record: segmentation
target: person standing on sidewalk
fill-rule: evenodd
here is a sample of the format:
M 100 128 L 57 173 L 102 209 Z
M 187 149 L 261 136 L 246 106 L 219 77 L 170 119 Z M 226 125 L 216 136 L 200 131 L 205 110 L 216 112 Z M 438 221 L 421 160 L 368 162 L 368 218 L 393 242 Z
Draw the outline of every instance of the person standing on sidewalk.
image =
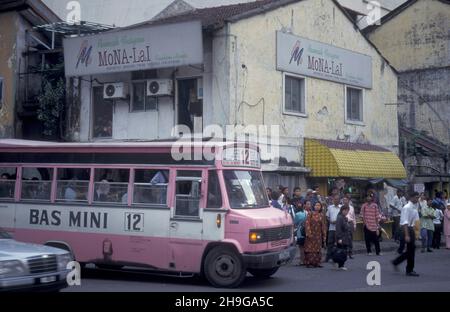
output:
M 435 208 L 435 217 L 433 220 L 435 230 L 434 233 L 432 245 L 432 248 L 436 249 L 440 249 L 441 239 L 442 226 L 442 222 L 444 217 L 443 213 L 441 209 L 441 205 L 433 200 L 432 206 L 433 205 L 432 207 Z
M 420 235 L 422 243 L 422 248 L 421 252 L 423 253 L 427 251 L 432 253 L 432 245 L 434 229 L 434 225 L 433 220 L 435 216 L 435 212 L 433 208 L 432 208 L 427 205 L 432 203 L 432 201 L 427 199 L 425 195 L 422 194 L 420 204 L 420 225 L 421 223 Z
M 321 267 L 322 253 L 322 246 L 326 241 L 326 221 L 324 216 L 322 212 L 322 205 L 320 202 L 316 202 L 313 209 L 311 213 L 308 213 L 305 223 L 305 231 L 306 237 L 304 246 L 305 256 L 305 264 L 308 268 L 315 267 Z
M 303 267 L 305 260 L 305 255 L 304 248 L 306 232 L 305 227 L 305 223 L 307 216 L 308 212 L 304 210 L 303 206 L 301 204 L 298 208 L 298 210 L 295 215 L 294 222 L 295 227 L 296 226 L 297 230 L 296 235 L 298 248 L 299 246 L 300 261 L 299 265 Z
M 381 219 L 379 210 L 378 206 L 374 201 L 374 197 L 373 193 L 369 193 L 366 198 L 366 201 L 363 205 L 361 209 L 361 215 L 363 220 L 364 226 L 364 234 L 367 253 L 369 256 L 372 255 L 371 246 L 372 242 L 375 246 L 376 255 L 381 255 L 379 239 L 380 230 L 379 225 Z
M 397 189 L 397 193 L 390 204 L 392 217 L 393 219 L 392 230 L 392 234 L 395 241 L 400 241 L 400 216 L 401 210 L 403 206 L 401 199 L 402 195 L 402 191 Z
M 338 194 L 334 194 L 333 199 L 332 198 L 333 204 L 328 207 L 326 215 L 329 226 L 328 232 L 327 245 L 327 254 L 324 262 L 328 262 L 331 258 L 332 253 L 334 246 L 336 243 L 336 223 L 337 217 L 340 211 L 339 203 L 340 201 L 340 197 Z
M 446 244 L 446 248 L 449 249 L 450 249 L 450 202 L 447 203 L 447 208 L 444 215 L 444 232 Z
M 348 197 L 344 197 L 342 200 L 343 205 L 341 206 L 348 206 L 349 210 L 346 216 L 347 220 L 349 224 L 349 240 L 347 248 L 348 252 L 348 257 L 353 260 L 353 234 L 356 229 L 356 217 L 353 205 L 352 206 L 351 201 Z
M 338 264 L 338 268 L 342 270 L 346 270 L 348 269 L 344 266 L 347 259 L 348 247 L 350 244 L 350 224 L 347 219 L 347 217 L 349 210 L 349 205 L 342 205 L 338 214 L 336 222 L 336 236 L 337 254 L 333 256 L 338 256 L 332 260 Z M 339 257 L 339 249 L 343 250 L 342 257 Z
M 399 256 L 391 262 L 396 269 L 400 263 L 407 261 L 406 272 L 406 276 L 419 276 L 419 274 L 414 271 L 415 261 L 415 234 L 414 227 L 419 218 L 417 207 L 419 195 L 417 192 L 412 192 L 409 197 L 409 201 L 407 205 L 404 206 L 401 213 L 401 217 L 400 224 L 402 228 L 404 237 L 404 241 L 406 242 L 406 252 L 404 252 Z

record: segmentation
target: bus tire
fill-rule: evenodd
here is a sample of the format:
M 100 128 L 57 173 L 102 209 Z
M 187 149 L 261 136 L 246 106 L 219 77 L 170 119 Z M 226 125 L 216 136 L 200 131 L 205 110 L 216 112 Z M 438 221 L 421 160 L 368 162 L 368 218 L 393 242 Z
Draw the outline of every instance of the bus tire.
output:
M 209 283 L 215 287 L 222 288 L 234 288 L 239 286 L 244 280 L 246 276 L 246 270 L 241 256 L 230 247 L 217 246 L 210 250 L 205 259 L 203 272 Z
M 259 278 L 265 279 L 269 278 L 273 275 L 278 271 L 279 267 L 273 267 L 275 268 L 265 269 L 248 269 L 248 272 L 254 276 L 254 277 Z

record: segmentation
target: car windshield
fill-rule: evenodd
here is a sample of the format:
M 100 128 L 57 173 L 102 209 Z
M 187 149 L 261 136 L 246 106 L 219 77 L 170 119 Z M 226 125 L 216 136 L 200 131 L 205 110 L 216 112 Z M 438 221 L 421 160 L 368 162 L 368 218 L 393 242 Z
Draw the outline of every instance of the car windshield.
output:
M 11 235 L 1 228 L 0 229 L 0 239 L 10 239 L 12 238 Z
M 231 208 L 237 209 L 242 208 L 264 208 L 269 207 L 268 199 L 265 190 L 262 177 L 260 171 L 236 171 L 228 170 L 224 172 L 224 178 Z

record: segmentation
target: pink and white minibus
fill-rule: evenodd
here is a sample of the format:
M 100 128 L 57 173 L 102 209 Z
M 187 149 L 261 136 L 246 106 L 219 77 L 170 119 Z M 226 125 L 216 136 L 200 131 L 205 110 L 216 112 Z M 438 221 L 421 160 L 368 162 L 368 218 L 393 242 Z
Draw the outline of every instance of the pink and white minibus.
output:
M 192 153 L 185 158 L 173 157 L 174 142 L 56 143 L 14 140 L 0 140 L 0 227 L 12 233 L 16 240 L 45 244 L 69 250 L 77 261 L 83 264 L 92 263 L 99 267 L 119 268 L 129 266 L 180 274 L 202 274 L 215 287 L 236 287 L 241 284 L 248 272 L 257 277 L 270 277 L 280 266 L 292 261 L 296 250 L 293 246 L 293 226 L 291 216 L 283 211 L 270 207 L 262 178 L 260 156 L 257 148 L 249 145 L 221 143 L 191 143 Z M 204 157 L 206 147 L 216 157 Z

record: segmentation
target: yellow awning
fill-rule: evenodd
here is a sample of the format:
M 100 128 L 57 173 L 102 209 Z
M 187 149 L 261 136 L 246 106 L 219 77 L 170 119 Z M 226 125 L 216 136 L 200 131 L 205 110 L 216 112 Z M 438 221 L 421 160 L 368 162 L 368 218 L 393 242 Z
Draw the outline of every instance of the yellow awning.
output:
M 399 179 L 405 179 L 407 176 L 406 171 L 399 157 L 394 153 L 384 148 L 372 145 L 312 139 L 305 139 L 305 166 L 311 168 L 311 177 L 351 177 L 374 178 Z

